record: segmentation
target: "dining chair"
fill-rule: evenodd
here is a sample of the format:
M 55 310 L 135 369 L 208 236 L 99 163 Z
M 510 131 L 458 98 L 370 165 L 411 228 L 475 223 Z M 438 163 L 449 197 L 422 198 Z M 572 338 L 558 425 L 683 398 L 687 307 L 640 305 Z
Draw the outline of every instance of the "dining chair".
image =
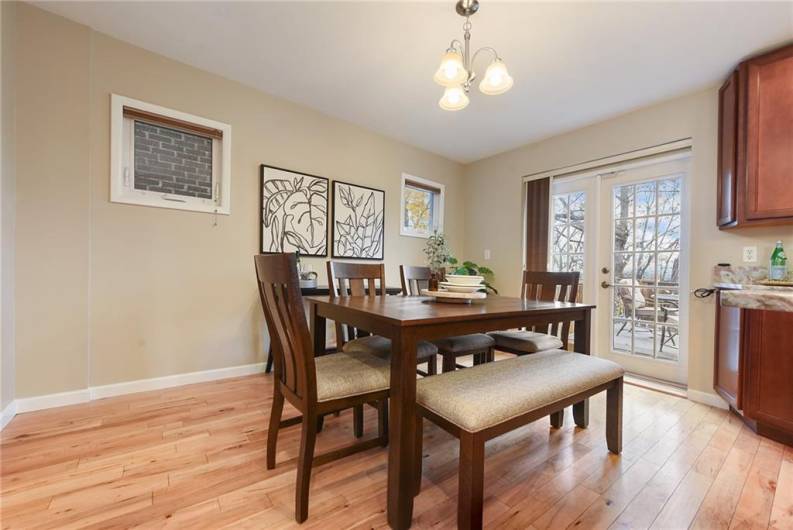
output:
M 468 335 L 449 337 L 432 341 L 442 358 L 442 372 L 448 372 L 465 367 L 456 363 L 457 358 L 473 354 L 473 361 L 475 365 L 494 360 L 494 351 L 495 339 L 484 333 L 477 333 Z M 422 289 L 428 287 L 432 272 L 429 267 L 400 265 L 400 274 L 403 296 L 420 296 Z
M 541 351 L 560 349 L 568 349 L 571 321 L 560 323 L 556 322 L 542 329 L 497 331 L 489 332 L 490 336 L 494 338 L 497 350 L 520 355 L 535 353 Z M 575 302 L 578 294 L 579 272 L 571 272 L 523 271 L 521 297 L 528 300 L 571 302 Z
M 386 296 L 385 277 L 385 272 L 383 263 L 373 264 L 364 264 L 328 261 L 327 265 L 329 286 L 331 297 L 362 296 Z M 390 357 L 391 351 L 391 344 L 390 340 L 380 336 L 372 335 L 367 331 L 345 324 L 336 322 L 336 329 L 337 345 L 340 350 L 349 352 L 360 351 L 384 357 Z M 435 375 L 437 371 L 437 364 L 436 360 L 437 348 L 429 342 L 421 340 L 418 344 L 417 360 L 418 364 L 428 363 L 427 373 L 418 372 L 422 375 Z
M 274 393 L 267 437 L 266 469 L 274 469 L 279 428 L 300 424 L 302 429 L 297 468 L 295 518 L 298 523 L 304 522 L 308 515 L 310 481 L 312 466 L 324 464 L 352 454 L 378 446 L 384 447 L 388 444 L 387 419 L 387 405 L 390 383 L 390 364 L 388 360 L 363 353 L 334 353 L 315 358 L 299 285 L 295 254 L 254 255 L 255 267 L 263 310 L 272 342 L 274 355 Z M 318 423 L 321 416 L 362 405 L 364 403 L 376 403 L 378 411 L 378 437 L 318 455 L 314 454 Z M 281 418 L 285 399 L 302 414 L 285 420 Z
M 386 296 L 385 271 L 383 263 L 368 264 L 327 261 L 327 268 L 329 291 L 331 297 L 366 296 Z M 390 361 L 391 351 L 391 340 L 384 337 L 370 334 L 369 332 L 341 322 L 335 322 L 337 350 L 352 353 L 366 353 Z M 427 371 L 416 370 L 422 376 L 437 374 L 437 347 L 428 341 L 419 341 L 417 345 L 417 364 L 427 363 Z M 363 406 L 358 406 L 353 409 L 354 425 L 354 432 L 357 437 L 361 437 L 363 433 Z

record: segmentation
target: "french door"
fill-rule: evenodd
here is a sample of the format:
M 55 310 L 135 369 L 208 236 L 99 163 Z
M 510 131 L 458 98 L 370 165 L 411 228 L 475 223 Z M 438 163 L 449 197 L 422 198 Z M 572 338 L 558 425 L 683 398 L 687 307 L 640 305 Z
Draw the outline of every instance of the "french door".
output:
M 555 179 L 552 188 L 550 270 L 577 270 L 582 273 L 583 301 L 596 304 L 593 344 L 598 355 L 620 363 L 628 372 L 684 385 L 687 380 L 687 325 L 688 297 L 680 294 L 688 291 L 687 264 L 687 205 L 685 192 L 688 157 L 658 162 L 619 167 L 607 172 L 573 178 Z

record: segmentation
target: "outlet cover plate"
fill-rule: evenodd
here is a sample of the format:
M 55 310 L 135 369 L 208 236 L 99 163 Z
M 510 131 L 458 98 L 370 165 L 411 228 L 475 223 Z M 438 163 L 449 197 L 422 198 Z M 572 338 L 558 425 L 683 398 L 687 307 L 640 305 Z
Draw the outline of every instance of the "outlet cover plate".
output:
M 747 246 L 743 248 L 743 263 L 757 263 L 757 246 Z

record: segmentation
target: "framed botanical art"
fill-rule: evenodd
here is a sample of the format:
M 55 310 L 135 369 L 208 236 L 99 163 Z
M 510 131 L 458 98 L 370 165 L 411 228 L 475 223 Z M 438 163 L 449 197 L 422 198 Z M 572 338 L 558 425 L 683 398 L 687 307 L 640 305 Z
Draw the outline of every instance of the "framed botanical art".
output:
M 260 178 L 260 240 L 262 253 L 298 252 L 304 256 L 326 257 L 327 253 L 328 194 L 329 182 L 327 178 L 265 165 L 261 165 Z
M 384 259 L 384 191 L 339 181 L 333 181 L 332 258 L 346 258 L 380 260 Z

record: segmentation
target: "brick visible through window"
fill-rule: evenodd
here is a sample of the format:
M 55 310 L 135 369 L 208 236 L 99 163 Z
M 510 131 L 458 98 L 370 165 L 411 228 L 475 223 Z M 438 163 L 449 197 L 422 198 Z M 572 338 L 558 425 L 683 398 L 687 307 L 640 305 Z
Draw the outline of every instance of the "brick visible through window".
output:
M 212 199 L 213 139 L 181 131 L 176 129 L 135 120 L 134 125 L 134 189 L 207 199 Z

